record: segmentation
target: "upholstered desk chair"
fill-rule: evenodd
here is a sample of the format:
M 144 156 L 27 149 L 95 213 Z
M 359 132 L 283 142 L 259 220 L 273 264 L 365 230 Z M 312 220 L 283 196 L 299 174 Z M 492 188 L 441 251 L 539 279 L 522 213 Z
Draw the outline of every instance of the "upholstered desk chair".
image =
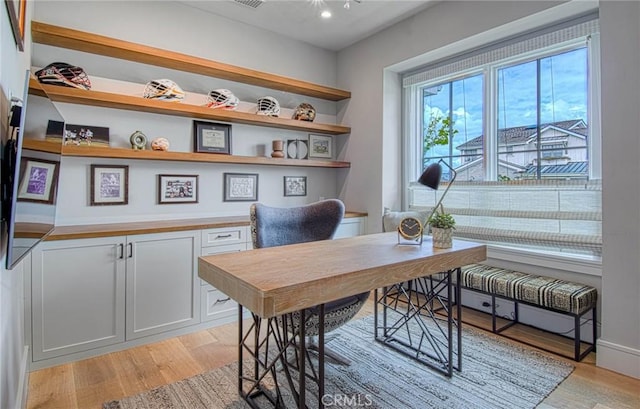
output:
M 287 208 L 270 207 L 260 203 L 252 204 L 250 208 L 250 219 L 253 248 L 263 248 L 322 240 L 332 239 L 344 215 L 344 204 L 338 199 L 328 199 L 303 206 Z M 359 294 L 336 300 L 325 304 L 325 333 L 332 331 L 352 319 L 362 307 L 368 298 L 369 292 Z M 308 348 L 317 350 L 317 346 L 310 342 L 318 333 L 318 308 L 310 308 L 307 312 L 312 314 L 305 327 L 305 332 L 308 337 Z M 349 364 L 349 360 L 333 351 L 325 348 L 325 356 L 343 364 Z M 292 322 L 298 322 L 295 312 Z

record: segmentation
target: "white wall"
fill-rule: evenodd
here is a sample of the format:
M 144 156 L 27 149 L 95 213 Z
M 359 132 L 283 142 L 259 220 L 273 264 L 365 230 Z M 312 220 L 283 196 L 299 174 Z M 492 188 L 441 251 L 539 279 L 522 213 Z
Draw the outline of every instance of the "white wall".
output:
M 640 378 L 640 187 L 638 176 L 640 172 L 640 118 L 637 113 L 640 102 L 640 3 L 635 1 L 620 2 L 602 1 L 600 7 L 602 80 L 603 192 L 603 245 L 602 316 L 602 335 L 598 345 L 597 365 Z
M 3 221 L 0 233 L 2 237 L 2 243 L 0 247 L 0 408 L 17 408 L 25 404 L 26 383 L 28 376 L 26 364 L 27 360 L 26 341 L 24 335 L 24 261 L 12 270 L 6 270 L 6 225 Z M 25 74 L 28 63 L 30 48 L 29 44 L 25 44 L 25 52 L 18 52 L 9 23 L 7 9 L 3 4 L 0 13 L 0 54 L 2 63 L 0 67 L 0 84 L 1 88 L 0 97 L 0 130 L 3 148 L 6 141 L 7 118 L 11 96 L 22 98 Z M 27 17 L 31 12 L 31 7 L 27 7 Z
M 401 164 L 401 119 L 397 114 L 401 103 L 396 71 L 407 70 L 454 53 L 469 50 L 486 42 L 532 28 L 532 22 L 550 21 L 566 13 L 567 5 L 562 2 L 447 1 L 438 3 L 422 12 L 340 52 L 338 56 L 338 86 L 350 90 L 353 96 L 341 113 L 344 123 L 353 127 L 346 155 L 352 166 L 345 180 L 342 194 L 347 207 L 363 209 L 368 212 L 369 232 L 380 231 L 383 206 L 396 206 L 400 201 L 395 184 L 400 180 Z M 640 187 L 637 183 L 640 165 L 637 106 L 640 93 L 638 44 L 640 17 L 639 2 L 604 1 L 600 3 L 602 50 L 602 129 L 604 137 L 603 162 L 603 219 L 604 250 L 601 281 L 602 327 L 598 353 L 598 365 L 640 378 L 640 212 Z M 530 266 L 530 270 L 580 281 L 600 287 L 593 276 L 557 271 Z M 574 2 L 568 6 L 574 9 L 591 8 L 598 3 Z
M 58 206 L 56 225 L 62 225 L 237 215 L 248 214 L 249 202 L 223 202 L 223 172 L 259 173 L 259 200 L 271 205 L 292 206 L 316 201 L 321 197 L 338 197 L 338 180 L 344 172 L 336 169 L 278 167 L 149 161 L 131 161 L 65 157 L 61 168 L 59 197 L 64 206 Z M 253 27 L 244 25 L 175 2 L 49 1 L 36 3 L 34 20 L 117 38 L 248 68 L 331 86 L 336 86 L 336 57 L 335 53 Z M 178 71 L 36 44 L 33 51 L 32 66 L 41 67 L 53 61 L 63 61 L 83 67 L 96 85 L 105 86 L 98 77 L 141 84 L 156 78 L 171 78 L 189 94 L 204 94 L 214 88 L 229 88 L 242 100 L 242 106 L 251 106 L 259 96 L 272 95 L 280 102 L 284 117 L 290 117 L 293 108 L 303 101 L 311 102 L 318 111 L 318 122 L 336 123 L 336 103 L 246 85 Z M 144 132 L 150 140 L 159 136 L 167 137 L 171 143 L 171 150 L 188 152 L 193 150 L 192 119 L 64 104 L 57 104 L 67 123 L 110 127 L 111 146 L 129 147 L 129 137 L 136 129 Z M 125 206 L 89 206 L 89 166 L 95 164 L 129 164 L 129 204 Z M 254 156 L 270 155 L 272 139 L 308 139 L 308 133 L 232 123 L 232 154 Z M 200 186 L 198 204 L 157 205 L 157 174 L 198 174 Z M 285 176 L 307 176 L 307 197 L 283 197 L 283 180 Z M 335 147 L 341 146 L 343 136 L 339 136 Z

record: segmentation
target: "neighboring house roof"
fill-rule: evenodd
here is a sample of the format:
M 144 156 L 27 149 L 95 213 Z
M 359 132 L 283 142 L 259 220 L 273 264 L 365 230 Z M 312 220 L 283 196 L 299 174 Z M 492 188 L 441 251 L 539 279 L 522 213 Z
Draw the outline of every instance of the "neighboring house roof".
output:
M 561 176 L 561 175 L 574 176 L 582 174 L 586 175 L 588 171 L 588 161 L 580 161 L 578 162 L 569 162 L 565 164 L 555 165 L 541 165 L 541 174 L 548 176 L 554 175 Z M 536 175 L 536 165 L 528 165 L 522 174 L 529 175 Z
M 521 144 L 525 143 L 537 134 L 537 128 L 535 125 L 525 126 L 498 129 L 498 139 L 499 145 L 506 145 Z M 588 132 L 585 122 L 581 119 L 574 119 L 572 120 L 560 121 L 551 123 L 541 124 L 540 128 L 543 132 L 548 129 L 553 128 L 581 137 L 586 137 Z M 455 147 L 459 150 L 477 149 L 483 147 L 483 135 L 481 135 Z

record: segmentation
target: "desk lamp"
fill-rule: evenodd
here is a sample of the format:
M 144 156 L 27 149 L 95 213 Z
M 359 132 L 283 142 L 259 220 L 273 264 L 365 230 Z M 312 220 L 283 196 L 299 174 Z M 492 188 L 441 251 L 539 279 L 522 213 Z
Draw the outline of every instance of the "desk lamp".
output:
M 429 216 L 425 221 L 421 221 L 413 217 L 407 217 L 402 219 L 398 227 L 399 236 L 405 239 L 415 241 L 411 244 L 421 244 L 425 226 L 441 205 L 444 198 L 456 177 L 458 173 L 445 161 L 441 158 L 438 162 L 428 165 L 418 180 L 419 183 L 432 189 L 437 190 L 441 181 L 442 169 L 440 163 L 444 163 L 449 169 L 453 175 L 446 189 Z

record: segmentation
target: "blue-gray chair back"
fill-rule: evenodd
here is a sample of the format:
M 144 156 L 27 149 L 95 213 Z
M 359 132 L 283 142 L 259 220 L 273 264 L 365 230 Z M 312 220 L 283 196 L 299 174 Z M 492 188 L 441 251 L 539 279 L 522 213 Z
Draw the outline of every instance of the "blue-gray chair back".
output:
M 338 228 L 343 218 L 345 210 L 344 205 L 339 199 L 328 199 L 303 206 L 288 208 L 271 207 L 260 203 L 253 204 L 251 210 L 252 239 L 254 248 L 261 248 L 331 239 Z
M 254 248 L 262 248 L 331 239 L 337 230 L 343 218 L 345 210 L 344 204 L 340 200 L 334 199 L 329 199 L 302 206 L 287 208 L 270 207 L 260 203 L 251 204 L 250 215 L 252 240 Z M 369 291 L 325 303 L 325 332 L 329 332 L 344 324 L 354 317 L 365 303 L 369 296 Z M 308 310 L 312 315 L 305 326 L 307 336 L 314 336 L 318 334 L 319 327 L 318 318 L 318 308 L 313 307 Z M 298 313 L 292 313 L 292 322 L 296 323 Z M 333 354 L 339 362 L 345 363 L 348 361 Z M 331 351 L 325 350 L 325 355 L 329 355 Z M 298 327 L 294 324 L 293 331 Z

